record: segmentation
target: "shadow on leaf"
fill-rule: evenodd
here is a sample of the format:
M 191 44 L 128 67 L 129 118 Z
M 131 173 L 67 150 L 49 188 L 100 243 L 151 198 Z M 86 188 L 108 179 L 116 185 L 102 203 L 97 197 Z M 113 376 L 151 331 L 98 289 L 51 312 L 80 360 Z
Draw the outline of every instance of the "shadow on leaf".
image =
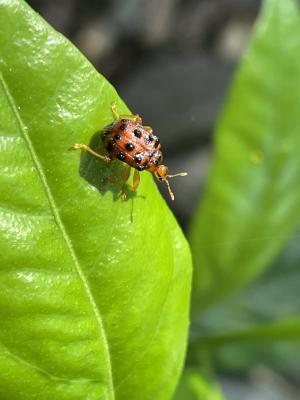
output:
M 84 178 L 87 182 L 96 188 L 103 195 L 108 191 L 113 192 L 113 200 L 115 201 L 119 200 L 123 188 L 126 188 L 127 184 L 125 183 L 121 185 L 113 182 L 113 179 L 122 180 L 124 173 L 124 164 L 118 160 L 115 159 L 108 163 L 97 158 L 86 152 L 82 151 L 79 170 L 80 176 Z M 101 144 L 101 132 L 96 132 L 93 136 L 89 144 L 92 149 L 101 155 L 105 155 L 106 151 Z M 125 202 L 126 201 L 136 196 L 136 191 L 128 191 Z

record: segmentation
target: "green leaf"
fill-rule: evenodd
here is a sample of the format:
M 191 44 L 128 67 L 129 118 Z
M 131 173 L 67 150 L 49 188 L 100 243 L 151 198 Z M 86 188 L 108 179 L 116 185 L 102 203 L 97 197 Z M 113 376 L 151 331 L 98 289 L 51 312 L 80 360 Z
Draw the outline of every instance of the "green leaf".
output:
M 189 349 L 191 354 L 204 346 L 209 348 L 214 354 L 219 368 L 223 370 L 238 373 L 250 369 L 255 366 L 264 364 L 282 373 L 296 376 L 300 370 L 300 349 L 299 345 L 300 331 L 299 303 L 300 281 L 300 273 L 299 266 L 300 260 L 299 231 L 290 238 L 287 246 L 269 270 L 242 290 L 205 311 L 194 324 L 192 332 L 192 342 Z
M 202 348 L 197 348 L 193 354 L 194 358 L 193 366 L 185 369 L 182 376 L 173 400 L 224 400 L 224 398 L 217 383 L 214 378 L 214 375 L 212 371 L 211 361 L 211 357 L 207 350 Z
M 218 347 L 213 351 L 215 364 L 218 371 L 224 374 L 236 374 L 240 376 L 245 375 L 249 377 L 253 371 L 261 366 L 263 366 L 284 376 L 289 377 L 296 381 L 299 377 L 300 369 L 299 357 L 300 351 L 299 344 L 295 342 L 293 343 L 286 341 L 277 341 L 267 342 L 259 340 L 245 343 L 241 342 L 229 343 L 223 346 Z
M 219 301 L 230 292 L 242 286 L 265 269 L 278 254 L 299 223 L 300 211 L 300 165 L 299 161 L 300 143 L 300 19 L 297 1 L 291 0 L 284 1 L 266 0 L 249 49 L 235 79 L 223 114 L 217 129 L 214 161 L 203 202 L 198 210 L 191 232 L 191 242 L 195 264 L 194 295 L 195 312 Z
M 295 317 L 295 318 L 285 319 L 280 321 L 268 323 L 260 324 L 249 329 L 245 330 L 229 332 L 224 334 L 216 334 L 204 336 L 199 340 L 199 344 L 204 344 L 223 345 L 229 343 L 233 343 L 249 341 L 268 341 L 268 342 L 276 340 L 285 341 L 294 341 L 298 342 L 300 337 L 300 319 Z
M 111 86 L 68 41 L 50 27 L 21 0 L 1 0 L 0 5 L 0 149 L 1 154 L 0 237 L 1 264 L 0 269 L 0 309 L 1 317 L 0 340 L 0 399 L 90 399 L 167 399 L 171 397 L 182 366 L 186 344 L 191 271 L 191 262 L 187 244 L 174 218 L 159 194 L 150 174 L 143 173 L 138 192 L 122 202 L 117 196 L 119 189 L 115 184 L 105 185 L 100 181 L 123 172 L 123 165 L 118 161 L 108 165 L 89 156 L 67 150 L 75 143 L 89 143 L 92 136 L 112 120 L 110 105 L 116 99 L 120 112 L 129 112 Z
M 299 235 L 295 234 L 289 241 L 288 245 L 269 270 L 260 277 L 243 289 L 207 310 L 199 316 L 199 320 L 195 321 L 192 334 L 193 342 L 199 341 L 199 345 L 207 344 L 216 345 L 222 345 L 232 342 L 267 341 L 282 340 L 298 341 L 300 336 L 300 319 L 299 314 L 300 302 L 299 298 L 300 286 L 300 272 L 299 268 L 300 258 Z
M 207 378 L 203 372 L 195 368 L 187 368 L 184 372 L 180 383 L 177 391 L 175 395 L 173 400 L 220 400 L 224 399 L 221 393 L 219 388 L 215 382 Z

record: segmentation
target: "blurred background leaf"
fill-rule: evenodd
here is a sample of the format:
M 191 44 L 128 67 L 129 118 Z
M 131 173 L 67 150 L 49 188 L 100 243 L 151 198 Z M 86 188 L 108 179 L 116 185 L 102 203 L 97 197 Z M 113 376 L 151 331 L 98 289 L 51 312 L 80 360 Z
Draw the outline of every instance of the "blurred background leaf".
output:
M 300 318 L 299 314 L 300 306 L 299 294 L 300 290 L 300 259 L 299 234 L 295 233 L 289 240 L 287 245 L 282 252 L 272 263 L 272 267 L 244 288 L 233 294 L 209 309 L 200 316 L 198 322 L 195 318 L 192 334 L 192 338 L 209 343 L 222 344 L 230 342 L 257 340 L 271 341 L 276 340 L 300 340 Z
M 298 184 L 300 175 L 299 153 L 300 149 L 300 115 L 299 111 L 300 103 L 300 20 L 297 2 L 292 0 L 282 2 L 275 0 L 267 0 L 264 4 L 261 17 L 258 21 L 249 49 L 235 78 L 223 113 L 216 131 L 214 159 L 205 194 L 192 225 L 191 234 L 191 242 L 195 264 L 193 310 L 201 309 L 220 301 L 229 293 L 245 284 L 267 268 L 285 245 L 290 235 L 296 230 L 300 216 L 300 188 Z
M 186 368 L 182 376 L 175 395 L 174 400 L 225 400 L 218 385 L 216 382 L 212 369 L 210 355 L 208 351 L 202 348 L 197 348 L 194 355 L 197 360 L 197 367 L 192 367 Z
M 272 269 L 267 270 L 261 277 L 255 280 L 243 289 L 229 297 L 222 302 L 203 313 L 201 318 L 195 322 L 191 336 L 191 349 L 208 346 L 215 358 L 217 366 L 220 370 L 238 374 L 245 373 L 258 364 L 265 365 L 298 381 L 300 374 L 300 330 L 299 303 L 300 281 L 299 270 L 300 258 L 299 236 L 298 232 L 289 239 L 288 244 L 281 254 L 272 264 Z

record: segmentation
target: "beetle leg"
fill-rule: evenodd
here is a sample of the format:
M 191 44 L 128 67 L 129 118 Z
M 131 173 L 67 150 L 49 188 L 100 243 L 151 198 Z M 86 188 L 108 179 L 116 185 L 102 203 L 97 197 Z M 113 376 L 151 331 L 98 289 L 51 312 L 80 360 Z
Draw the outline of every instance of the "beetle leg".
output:
M 119 116 L 119 119 L 126 119 L 131 120 L 137 123 L 142 124 L 142 119 L 138 114 L 132 115 L 134 114 L 123 114 Z
M 111 110 L 113 117 L 115 121 L 119 120 L 119 114 L 117 113 L 117 109 L 116 102 L 113 102 L 111 106 Z
M 133 178 L 133 185 L 127 185 L 127 187 L 122 191 L 121 196 L 122 200 L 125 200 L 128 192 L 130 190 L 134 191 L 138 188 L 140 181 L 140 175 L 139 171 L 135 169 L 134 175 Z
M 133 121 L 141 124 L 142 122 L 142 121 L 141 117 L 137 114 L 136 115 L 130 114 L 125 114 L 119 115 L 117 111 L 117 109 L 116 102 L 113 102 L 111 106 L 111 110 L 113 115 L 114 120 L 117 121 L 121 120 L 122 119 L 126 119 L 133 120 Z
M 133 184 L 134 185 L 130 186 L 130 190 L 136 190 L 138 188 L 140 181 L 140 175 L 139 171 L 135 169 L 133 180 Z
M 82 149 L 88 152 L 94 156 L 95 156 L 106 162 L 109 162 L 113 160 L 108 156 L 99 154 L 93 150 L 88 146 L 84 144 L 79 144 L 75 143 L 71 148 L 72 149 Z

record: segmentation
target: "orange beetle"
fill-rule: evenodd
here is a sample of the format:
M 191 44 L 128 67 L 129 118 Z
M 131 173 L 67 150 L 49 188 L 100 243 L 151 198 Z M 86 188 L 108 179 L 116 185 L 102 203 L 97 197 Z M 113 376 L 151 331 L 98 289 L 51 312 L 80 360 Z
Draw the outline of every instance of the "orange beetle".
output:
M 154 173 L 158 180 L 166 182 L 171 199 L 175 200 L 169 184 L 168 179 L 177 176 L 186 176 L 188 173 L 179 173 L 172 175 L 168 175 L 168 168 L 162 164 L 163 158 L 160 141 L 158 137 L 154 135 L 151 127 L 143 125 L 140 115 L 118 115 L 115 102 L 111 108 L 114 119 L 114 122 L 104 128 L 102 135 L 102 142 L 109 155 L 101 155 L 92 150 L 90 147 L 84 144 L 74 144 L 73 149 L 82 149 L 99 158 L 108 163 L 114 159 L 118 159 L 124 162 L 128 165 L 123 179 L 116 183 L 124 184 L 129 179 L 131 167 L 135 168 L 133 180 L 133 185 L 128 185 L 126 189 L 121 193 L 124 200 L 128 190 L 136 190 L 140 181 L 140 172 L 144 170 Z

